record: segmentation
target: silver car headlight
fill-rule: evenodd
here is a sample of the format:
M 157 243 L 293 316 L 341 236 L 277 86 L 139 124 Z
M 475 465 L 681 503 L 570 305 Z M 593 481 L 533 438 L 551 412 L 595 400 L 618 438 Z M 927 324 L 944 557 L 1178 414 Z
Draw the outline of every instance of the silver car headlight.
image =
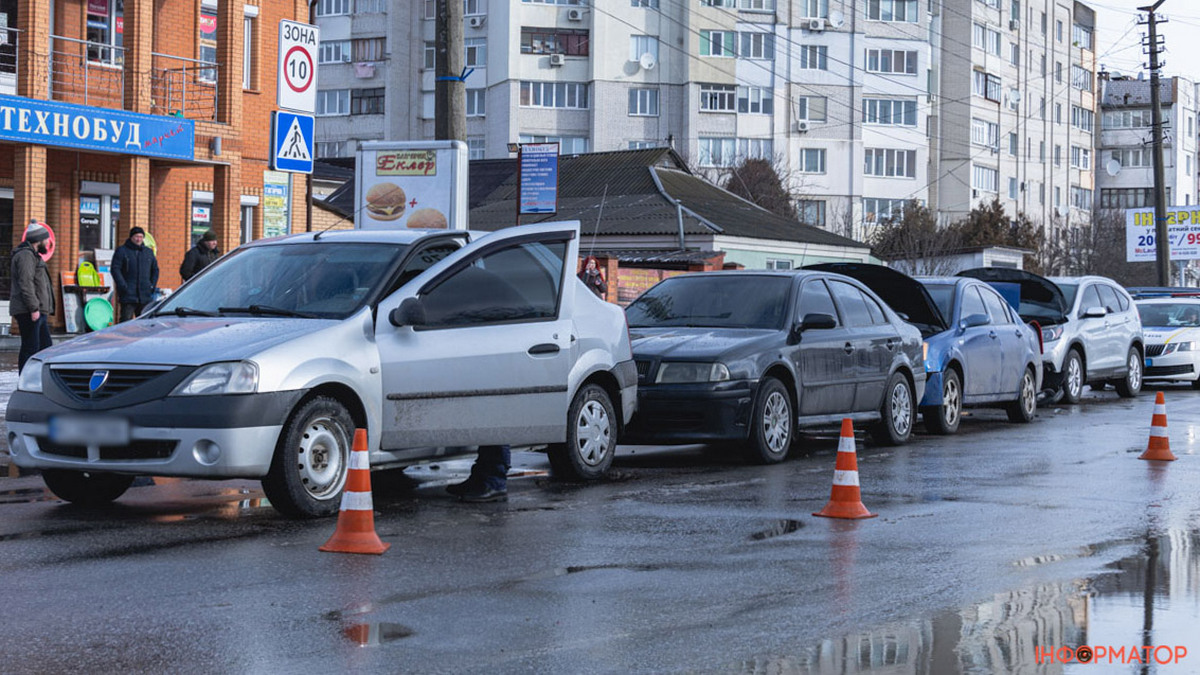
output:
M 656 383 L 697 383 L 726 381 L 730 379 L 730 374 L 728 369 L 723 363 L 663 362 L 660 367 L 656 379 Z
M 216 363 L 201 367 L 177 387 L 170 395 L 179 396 L 237 394 L 255 393 L 257 389 L 259 375 L 257 363 L 250 361 Z
M 35 359 L 30 359 L 26 363 L 20 374 L 18 382 L 18 390 L 26 392 L 39 393 L 43 392 L 43 361 Z

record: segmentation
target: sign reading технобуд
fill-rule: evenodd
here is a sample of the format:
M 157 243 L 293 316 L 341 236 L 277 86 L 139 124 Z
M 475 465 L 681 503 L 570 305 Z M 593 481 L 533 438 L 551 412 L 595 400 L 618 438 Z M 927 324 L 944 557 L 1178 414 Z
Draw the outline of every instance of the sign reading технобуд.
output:
M 182 118 L 141 114 L 125 111 L 14 96 L 0 95 L 0 140 L 109 153 L 129 154 L 172 159 L 194 160 L 194 121 Z

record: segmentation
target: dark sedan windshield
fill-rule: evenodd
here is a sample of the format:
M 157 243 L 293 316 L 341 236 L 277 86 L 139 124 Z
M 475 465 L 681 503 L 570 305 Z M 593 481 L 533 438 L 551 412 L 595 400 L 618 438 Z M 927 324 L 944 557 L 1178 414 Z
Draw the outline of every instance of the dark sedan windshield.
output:
M 259 246 L 242 249 L 221 260 L 169 298 L 156 310 L 155 314 L 206 315 L 299 316 L 342 319 L 357 311 L 377 287 L 386 281 L 387 272 L 408 247 L 394 244 L 313 242 L 309 243 Z
M 630 328 L 683 326 L 737 328 L 781 329 L 786 316 L 791 278 L 783 276 L 740 276 L 715 274 L 702 276 L 681 276 L 668 279 L 645 293 L 626 309 Z

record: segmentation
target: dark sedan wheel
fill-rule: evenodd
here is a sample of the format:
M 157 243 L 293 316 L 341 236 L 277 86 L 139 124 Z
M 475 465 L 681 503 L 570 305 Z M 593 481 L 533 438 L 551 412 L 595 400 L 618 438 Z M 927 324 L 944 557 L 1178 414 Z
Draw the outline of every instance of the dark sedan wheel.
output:
M 1077 404 L 1081 398 L 1085 378 L 1082 358 L 1076 349 L 1070 349 L 1063 364 L 1062 402 L 1068 404 Z
M 42 474 L 43 479 L 50 491 L 63 500 L 84 506 L 93 507 L 105 505 L 115 500 L 125 493 L 134 480 L 133 476 L 96 472 L 86 472 L 66 470 L 44 470 Z
M 1026 369 L 1021 381 L 1017 400 L 1006 404 L 1006 411 L 1008 418 L 1011 422 L 1028 423 L 1033 420 L 1036 412 L 1036 402 L 1035 375 L 1033 369 Z
M 765 377 L 760 384 L 751 419 L 752 429 L 745 453 L 748 460 L 758 464 L 773 464 L 783 461 L 786 457 L 792 441 L 794 424 L 791 399 L 785 386 L 779 380 L 772 377 Z
M 1137 397 L 1141 390 L 1143 381 L 1143 359 L 1139 350 L 1135 347 L 1130 347 L 1127 357 L 1127 372 L 1126 377 L 1116 382 L 1116 388 L 1119 395 L 1124 398 Z
M 957 372 L 952 369 L 948 369 L 944 372 L 943 381 L 943 403 L 939 406 L 928 406 L 922 410 L 924 425 L 930 433 L 944 435 L 956 433 L 960 425 L 962 404 L 962 386 Z
M 888 381 L 880 411 L 882 419 L 871 428 L 872 438 L 881 445 L 900 445 L 906 442 L 911 436 L 915 414 L 914 398 L 912 388 L 903 373 L 895 372 Z

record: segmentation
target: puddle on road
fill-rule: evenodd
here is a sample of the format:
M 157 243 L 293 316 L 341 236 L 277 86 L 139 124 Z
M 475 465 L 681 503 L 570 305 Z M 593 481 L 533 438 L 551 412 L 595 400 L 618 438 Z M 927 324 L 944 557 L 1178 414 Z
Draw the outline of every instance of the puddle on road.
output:
M 351 625 L 342 629 L 343 636 L 359 646 L 379 646 L 411 636 L 414 630 L 400 624 L 383 622 L 381 623 L 367 623 Z
M 750 535 L 749 538 L 756 541 L 760 540 L 764 540 L 789 534 L 796 532 L 804 526 L 803 522 L 798 520 L 784 519 L 778 521 L 768 528 Z
M 892 625 L 838 639 L 827 639 L 797 658 L 757 660 L 741 664 L 758 672 L 806 673 L 911 673 L 919 675 L 1014 672 L 1029 673 L 1080 673 L 1114 672 L 1147 673 L 1200 672 L 1200 645 L 1195 627 L 1200 623 L 1200 533 L 1173 529 L 1165 535 L 1145 539 L 1138 554 L 1109 565 L 1111 572 L 1062 584 L 1049 584 L 996 595 L 992 600 L 963 609 L 944 612 L 930 619 Z M 1084 645 L 1091 647 L 1093 663 L 1062 662 Z

